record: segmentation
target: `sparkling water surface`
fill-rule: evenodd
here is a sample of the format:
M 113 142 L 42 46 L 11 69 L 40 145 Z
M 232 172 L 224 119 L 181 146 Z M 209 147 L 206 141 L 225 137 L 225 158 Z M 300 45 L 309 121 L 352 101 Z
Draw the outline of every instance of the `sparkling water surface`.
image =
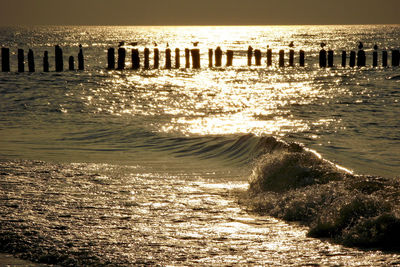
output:
M 2 237 L 24 249 L 15 252 L 35 260 L 73 264 L 128 264 L 133 263 L 198 265 L 245 264 L 339 264 L 351 265 L 388 264 L 398 261 L 398 254 L 358 250 L 307 237 L 305 228 L 273 219 L 249 214 L 236 201 L 236 195 L 247 188 L 247 180 L 253 168 L 252 159 L 257 153 L 256 141 L 263 136 L 274 136 L 286 141 L 295 141 L 315 150 L 324 157 L 358 174 L 398 177 L 400 169 L 399 120 L 400 79 L 389 79 L 400 74 L 398 68 L 372 68 L 372 46 L 377 43 L 380 49 L 399 49 L 400 25 L 382 25 L 375 26 L 174 27 L 24 27 L 0 28 L 0 43 L 11 50 L 12 73 L 0 73 L 0 132 Z M 125 41 L 129 52 L 131 42 L 137 42 L 142 57 L 144 47 L 153 48 L 156 41 L 161 53 L 161 66 L 164 66 L 164 50 L 168 42 L 171 49 L 179 48 L 184 63 L 184 48 L 193 48 L 192 42 L 199 41 L 201 70 L 184 69 L 133 70 L 117 71 L 106 71 L 106 49 L 116 47 L 120 41 Z M 54 69 L 54 44 L 62 45 L 65 63 L 67 56 L 78 54 L 78 45 L 83 44 L 86 71 L 82 72 L 16 73 L 16 48 L 34 49 L 37 70 L 41 70 L 41 58 L 45 50 L 49 50 L 50 68 Z M 364 42 L 369 67 L 352 69 L 339 67 L 341 50 L 356 50 L 359 41 Z M 288 51 L 290 41 L 294 42 L 297 62 L 299 49 L 306 51 L 306 67 L 277 68 L 277 52 L 281 49 Z M 233 67 L 208 68 L 208 48 L 234 49 Z M 267 69 L 264 56 L 262 67 L 247 67 L 247 49 L 249 45 L 265 52 L 268 46 L 273 50 L 274 66 Z M 335 51 L 335 68 L 319 69 L 317 56 L 321 42 L 327 43 L 327 48 Z

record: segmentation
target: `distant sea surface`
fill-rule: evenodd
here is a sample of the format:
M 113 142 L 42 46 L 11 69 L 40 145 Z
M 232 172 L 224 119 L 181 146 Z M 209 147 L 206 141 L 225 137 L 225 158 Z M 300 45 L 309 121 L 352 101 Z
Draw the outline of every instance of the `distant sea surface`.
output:
M 399 263 L 400 255 L 346 247 L 306 236 L 306 227 L 287 223 L 271 217 L 251 214 L 237 202 L 237 194 L 247 189 L 249 178 L 258 159 L 273 145 L 296 142 L 354 175 L 369 175 L 395 179 L 400 177 L 400 67 L 372 68 L 373 45 L 378 45 L 380 67 L 382 50 L 388 50 L 390 66 L 391 49 L 400 49 L 400 25 L 362 25 L 346 26 L 331 26 L 155 27 L 74 27 L 70 26 L 0 27 L 0 44 L 11 51 L 11 73 L 0 73 L 0 249 L 31 260 L 64 265 L 120 265 L 143 264 L 201 265 L 262 264 L 270 265 L 317 264 L 373 265 Z M 85 58 L 85 71 L 54 72 L 54 47 L 58 43 L 64 52 L 64 69 L 68 68 L 68 57 L 74 55 L 77 67 L 78 45 L 82 45 Z M 125 71 L 107 70 L 107 48 L 117 46 L 122 40 L 127 51 L 127 62 Z M 341 68 L 341 51 L 357 51 L 360 40 L 367 55 L 367 68 Z M 17 73 L 17 48 L 34 50 L 36 73 Z M 225 52 L 221 68 L 208 68 L 208 48 L 234 51 L 233 66 L 227 68 Z M 143 49 L 150 48 L 151 70 L 131 70 L 130 50 L 138 47 L 143 68 Z M 184 68 L 184 48 L 193 48 L 193 42 L 197 42 L 201 55 L 201 69 Z M 334 51 L 334 67 L 321 69 L 317 64 L 321 42 Z M 278 68 L 278 51 L 284 48 L 286 66 L 291 41 L 295 51 L 295 67 Z M 263 52 L 262 66 L 247 66 L 247 50 L 249 45 Z M 172 51 L 172 66 L 175 61 L 175 48 L 179 48 L 181 68 L 165 70 L 165 51 L 167 44 Z M 43 51 L 49 51 L 50 73 L 42 72 Z M 160 51 L 160 69 L 152 69 L 155 44 Z M 273 50 L 273 67 L 266 67 L 266 48 Z M 298 67 L 299 50 L 305 50 L 306 67 Z

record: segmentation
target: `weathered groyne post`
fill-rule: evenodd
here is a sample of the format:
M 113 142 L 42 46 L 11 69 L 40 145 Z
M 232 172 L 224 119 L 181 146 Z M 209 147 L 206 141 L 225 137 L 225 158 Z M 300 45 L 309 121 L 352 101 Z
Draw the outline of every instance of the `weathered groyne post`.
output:
M 261 66 L 261 62 L 262 54 L 260 50 L 259 49 L 255 49 L 257 50 L 254 50 L 255 64 L 257 66 Z
M 344 69 L 346 66 L 346 60 L 347 56 L 346 51 L 342 51 L 342 60 L 341 65 Z
M 300 50 L 299 55 L 299 63 L 300 67 L 304 67 L 305 65 L 305 52 L 302 50 Z
M 132 69 L 134 70 L 138 70 L 140 67 L 140 61 L 139 50 L 137 49 L 132 49 L 131 53 Z
M 43 72 L 49 72 L 49 64 L 48 51 L 46 51 L 44 52 L 43 61 Z
M 158 48 L 154 48 L 154 60 L 153 58 L 154 62 L 154 69 L 158 69 L 159 67 L 159 50 Z
M 168 47 L 165 51 L 165 68 L 167 69 L 171 69 L 172 66 L 171 61 L 171 51 Z
M 180 68 L 180 50 L 181 49 L 177 48 L 175 50 L 175 68 L 178 69 Z
M 388 59 L 388 55 L 387 51 L 382 51 L 382 65 L 383 67 L 387 67 L 388 65 L 387 61 Z
M 188 48 L 185 48 L 185 68 L 190 68 L 190 52 Z
M 226 66 L 232 66 L 233 64 L 233 51 L 231 50 L 227 50 L 226 54 L 227 56 L 227 62 Z
M 24 50 L 22 49 L 18 49 L 17 55 L 18 63 L 18 72 L 24 72 Z
M 253 48 L 250 46 L 249 45 L 247 52 L 247 65 L 249 66 L 253 65 L 252 64 Z
M 268 67 L 272 66 L 272 49 L 267 49 L 267 65 Z
M 10 72 L 10 55 L 9 48 L 4 48 L 3 46 L 2 51 L 2 72 Z
M 319 64 L 320 68 L 325 68 L 327 65 L 326 50 L 323 48 L 322 48 L 319 53 Z
M 115 49 L 113 48 L 109 48 L 108 51 L 107 57 L 108 67 L 106 67 L 110 70 L 115 69 Z
M 291 49 L 289 51 L 289 65 L 290 67 L 294 67 L 294 51 L 295 50 Z
M 200 67 L 200 49 L 196 49 L 198 48 L 194 49 L 191 49 L 192 63 L 192 68 L 195 69 L 199 69 Z
M 279 67 L 284 67 L 284 50 L 280 50 L 279 53 Z
M 61 47 L 58 45 L 56 45 L 55 48 L 55 67 L 57 72 L 62 72 L 64 68 L 63 61 L 63 53 Z
M 332 50 L 328 50 L 328 67 L 332 68 L 334 65 L 334 51 Z
M 398 50 L 392 50 L 392 66 L 396 67 L 400 65 L 400 51 Z
M 125 48 L 120 47 L 119 49 L 118 47 L 118 60 L 117 69 L 120 70 L 124 70 L 125 68 L 125 64 L 126 52 Z
M 355 67 L 356 56 L 356 52 L 354 51 L 350 51 L 350 55 L 349 66 L 351 67 Z
M 149 48 L 145 48 L 144 51 L 144 69 L 149 69 L 150 67 L 149 56 L 150 58 L 150 52 Z
M 78 55 L 78 70 L 83 71 L 84 69 L 84 57 L 83 52 L 81 44 L 80 47 Z
M 363 48 L 363 46 L 362 42 L 360 42 L 358 47 L 359 49 L 357 55 L 357 67 L 365 67 L 366 65 L 366 58 L 365 51 L 361 48 Z
M 70 71 L 74 71 L 75 69 L 74 58 L 75 57 L 71 56 L 69 58 L 69 69 Z
M 208 52 L 209 66 L 211 69 L 213 66 L 213 49 L 209 49 Z
M 222 51 L 220 47 L 217 47 L 215 51 L 215 66 L 217 67 L 221 67 L 222 63 Z
M 32 50 L 30 49 L 29 48 L 28 55 L 28 68 L 29 72 L 35 72 L 34 54 Z

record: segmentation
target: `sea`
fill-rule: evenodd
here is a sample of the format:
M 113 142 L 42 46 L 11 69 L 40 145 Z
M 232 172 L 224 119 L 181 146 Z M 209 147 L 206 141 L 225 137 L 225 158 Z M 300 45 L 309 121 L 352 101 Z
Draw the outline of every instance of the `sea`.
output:
M 24 26 L 0 27 L 0 45 L 10 48 L 11 71 L 0 74 L 0 251 L 32 262 L 63 266 L 380 266 L 400 265 L 399 241 L 400 212 L 398 180 L 400 176 L 400 68 L 391 66 L 391 50 L 400 48 L 400 25 L 320 25 L 316 26 Z M 367 57 L 367 67 L 341 67 L 342 51 L 357 51 L 361 41 Z M 107 70 L 107 49 L 120 46 L 127 50 L 125 70 Z M 28 48 L 34 52 L 36 72 L 17 72 L 17 51 L 20 47 L 25 50 L 25 62 Z M 185 48 L 200 49 L 201 69 L 185 68 Z M 318 60 L 322 42 L 325 50 L 334 50 L 334 67 L 320 69 Z M 85 71 L 68 71 L 68 58 L 74 55 L 76 64 L 80 44 L 85 60 Z M 223 52 L 222 67 L 209 67 L 208 52 L 220 46 Z M 262 51 L 262 66 L 247 65 L 248 46 Z M 55 44 L 63 49 L 64 72 L 55 72 Z M 141 67 L 138 71 L 131 68 L 131 49 L 139 49 Z M 150 69 L 143 69 L 143 48 L 150 48 Z M 48 51 L 51 72 L 42 72 L 43 51 Z M 165 69 L 165 50 L 168 46 L 172 51 L 172 69 Z M 160 50 L 160 68 L 153 69 L 154 47 Z M 226 66 L 226 50 L 234 51 L 233 66 Z M 285 50 L 285 68 L 278 67 L 278 52 Z M 372 54 L 377 44 L 379 67 L 372 67 Z M 181 67 L 174 68 L 175 48 L 179 48 Z M 273 66 L 266 65 L 266 49 L 272 49 Z M 388 67 L 382 67 L 381 51 L 388 51 Z M 293 68 L 288 66 L 289 48 L 295 51 Z M 305 67 L 299 67 L 299 50 L 305 51 Z

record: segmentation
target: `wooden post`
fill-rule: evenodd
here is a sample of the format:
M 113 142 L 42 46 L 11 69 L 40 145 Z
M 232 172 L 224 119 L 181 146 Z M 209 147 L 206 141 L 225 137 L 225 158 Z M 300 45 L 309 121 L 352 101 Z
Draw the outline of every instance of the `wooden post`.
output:
M 34 54 L 32 50 L 30 49 L 29 48 L 28 55 L 28 66 L 29 72 L 35 72 Z
M 24 50 L 22 49 L 18 49 L 18 72 L 24 72 Z
M 46 51 L 44 52 L 43 61 L 43 72 L 49 72 L 49 62 L 48 55 L 48 51 Z
M 268 67 L 272 66 L 272 49 L 267 49 L 267 65 Z
M 280 50 L 279 53 L 279 67 L 284 67 L 284 50 Z
M 190 52 L 188 48 L 185 48 L 185 68 L 190 68 Z
M 302 50 L 300 50 L 299 55 L 300 53 L 299 63 L 300 67 L 304 67 L 305 65 L 305 52 Z
M 332 68 L 334 65 L 334 51 L 332 50 L 328 50 L 328 67 Z
M 150 67 L 149 58 L 150 52 L 149 48 L 145 48 L 144 51 L 144 69 L 149 69 Z
M 261 59 L 262 55 L 260 50 L 259 49 L 255 49 L 257 50 L 254 50 L 255 64 L 257 66 L 261 66 Z
M 346 66 L 346 60 L 347 56 L 346 51 L 342 51 L 342 63 L 341 64 L 344 69 Z
M 215 51 L 215 66 L 217 67 L 221 67 L 222 63 L 222 51 L 220 47 L 217 47 Z
M 175 50 L 175 68 L 178 69 L 180 68 L 180 50 L 181 49 L 177 48 Z
M 108 51 L 107 57 L 108 63 L 108 67 L 106 67 L 110 70 L 115 69 L 115 49 L 113 48 L 109 48 Z
M 62 50 L 59 45 L 56 45 L 55 48 L 55 67 L 57 72 L 59 72 L 63 71 L 63 54 Z
M 378 65 L 378 53 L 375 49 L 375 51 L 373 51 L 373 67 L 377 67 Z
M 387 61 L 388 57 L 388 55 L 387 51 L 382 51 L 382 65 L 383 67 L 387 67 L 388 65 Z
M 227 58 L 227 62 L 226 66 L 232 66 L 233 62 L 233 51 L 231 50 L 227 50 L 227 54 L 226 52 Z
M 326 67 L 327 63 L 326 65 L 327 61 L 326 56 L 326 50 L 322 49 L 321 51 L 320 49 L 319 58 L 319 66 L 322 68 Z
M 398 50 L 392 50 L 392 66 L 396 66 L 395 67 L 400 65 L 400 51 Z
M 355 51 L 350 51 L 350 58 L 349 65 L 350 67 L 354 67 L 355 65 L 356 55 Z
M 247 63 L 249 67 L 250 65 L 251 67 L 252 63 L 253 49 L 250 45 L 248 48 L 247 55 L 247 60 L 248 58 Z
M 80 48 L 78 55 L 78 70 L 83 71 L 84 69 L 84 57 L 82 48 Z
M 171 69 L 172 64 L 171 63 L 171 51 L 168 47 L 165 51 L 165 68 L 167 69 Z
M 9 48 L 2 48 L 2 72 L 10 72 L 10 55 Z
M 69 69 L 70 71 L 74 71 L 75 69 L 74 64 L 75 66 L 74 62 L 74 58 L 75 57 L 71 56 L 69 58 Z
M 158 69 L 159 67 L 159 50 L 158 48 L 154 48 L 154 69 Z
M 290 49 L 289 54 L 289 66 L 292 67 L 294 66 L 294 50 L 292 49 Z
M 119 49 L 118 47 L 118 62 L 117 69 L 120 70 L 124 70 L 125 68 L 125 64 L 126 52 L 125 48 L 120 47 Z
M 212 68 L 213 66 L 213 49 L 209 49 L 208 52 L 209 63 L 209 67 Z
M 361 49 L 360 49 L 357 54 L 357 66 L 360 67 L 365 67 L 366 65 L 366 60 L 365 51 Z
M 140 63 L 139 50 L 137 49 L 133 49 L 132 48 L 131 53 L 132 69 L 136 70 L 140 68 Z
M 200 67 L 200 50 L 198 49 L 191 49 L 192 63 L 192 68 L 195 69 L 199 69 Z

